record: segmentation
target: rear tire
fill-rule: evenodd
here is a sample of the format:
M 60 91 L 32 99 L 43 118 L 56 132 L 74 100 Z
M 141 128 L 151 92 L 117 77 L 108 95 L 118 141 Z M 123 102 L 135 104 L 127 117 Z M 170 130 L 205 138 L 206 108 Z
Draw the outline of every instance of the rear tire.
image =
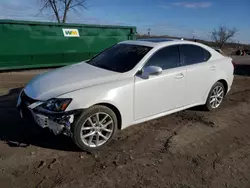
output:
M 78 119 L 75 123 L 73 123 L 72 129 L 73 135 L 73 139 L 75 143 L 80 149 L 85 151 L 92 152 L 96 151 L 100 149 L 111 141 L 114 135 L 116 134 L 118 125 L 118 121 L 116 116 L 114 112 L 109 108 L 105 106 L 99 105 L 95 105 L 97 106 L 93 106 L 88 109 L 84 110 L 80 117 Z
M 224 85 L 220 82 L 216 82 L 212 87 L 207 98 L 206 104 L 204 106 L 205 110 L 210 111 L 211 111 L 218 108 L 221 104 L 224 98 L 225 94 L 225 90 Z

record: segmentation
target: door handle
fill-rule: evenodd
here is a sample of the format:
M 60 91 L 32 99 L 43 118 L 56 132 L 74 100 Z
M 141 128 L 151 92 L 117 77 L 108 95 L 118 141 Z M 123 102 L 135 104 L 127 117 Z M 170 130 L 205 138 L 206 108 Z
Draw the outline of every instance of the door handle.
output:
M 182 73 L 178 74 L 175 76 L 175 79 L 180 79 L 184 77 L 184 74 Z
M 215 66 L 211 66 L 210 69 L 212 71 L 216 69 L 216 67 Z

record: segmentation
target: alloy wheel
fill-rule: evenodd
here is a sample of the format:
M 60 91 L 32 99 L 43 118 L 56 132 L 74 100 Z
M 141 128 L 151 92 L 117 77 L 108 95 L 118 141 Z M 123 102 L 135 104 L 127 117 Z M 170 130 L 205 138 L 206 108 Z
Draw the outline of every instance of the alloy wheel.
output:
M 224 90 L 222 86 L 216 86 L 213 90 L 210 97 L 209 102 L 209 103 L 212 109 L 213 108 L 218 108 L 220 105 L 223 99 L 224 95 Z
M 104 112 L 100 112 L 93 114 L 86 119 L 81 128 L 81 139 L 84 144 L 89 147 L 98 147 L 102 145 L 107 142 L 112 135 L 112 134 L 114 130 L 114 122 L 110 115 Z

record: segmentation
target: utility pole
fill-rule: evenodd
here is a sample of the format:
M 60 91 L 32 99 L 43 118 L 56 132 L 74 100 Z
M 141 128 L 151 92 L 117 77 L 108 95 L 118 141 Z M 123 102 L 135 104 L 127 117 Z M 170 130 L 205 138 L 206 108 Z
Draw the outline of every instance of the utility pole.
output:
M 193 37 L 193 41 L 197 42 L 196 41 L 196 33 L 194 32 L 192 32 Z
M 148 36 L 150 36 L 151 32 L 150 34 L 151 30 L 149 27 L 148 32 Z

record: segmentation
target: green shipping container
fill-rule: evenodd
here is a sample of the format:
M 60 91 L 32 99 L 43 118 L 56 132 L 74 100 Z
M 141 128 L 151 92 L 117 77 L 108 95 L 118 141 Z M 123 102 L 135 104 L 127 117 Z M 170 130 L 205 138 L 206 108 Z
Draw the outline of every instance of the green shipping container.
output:
M 61 24 L 45 22 L 14 21 L 14 20 L 0 20 L 0 70 L 20 69 L 59 66 L 71 64 L 89 59 L 101 51 L 120 41 L 129 40 L 134 40 L 136 37 L 136 27 L 124 26 L 93 25 L 79 24 Z

